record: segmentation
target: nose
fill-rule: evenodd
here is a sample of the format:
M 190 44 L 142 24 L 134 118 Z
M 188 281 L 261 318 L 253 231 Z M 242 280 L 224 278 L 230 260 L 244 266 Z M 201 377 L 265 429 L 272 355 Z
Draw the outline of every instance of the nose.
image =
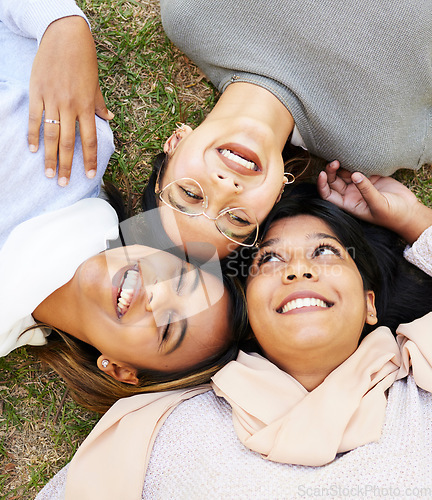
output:
M 239 181 L 234 177 L 226 173 L 218 171 L 210 173 L 211 187 L 211 191 L 208 195 L 209 205 L 206 212 L 210 217 L 216 217 L 224 209 L 228 207 L 233 207 L 237 205 L 236 200 L 236 196 L 240 194 L 243 190 L 243 187 Z
M 212 172 L 210 176 L 213 184 L 218 185 L 220 190 L 225 190 L 234 194 L 238 194 L 243 190 L 242 186 L 238 180 L 231 175 L 220 171 L 215 171 L 217 172 Z
M 165 281 L 157 282 L 146 288 L 147 296 L 146 306 L 145 307 L 147 311 L 152 313 L 155 319 L 156 324 L 159 326 L 166 323 L 167 316 L 167 312 L 176 312 L 176 320 L 183 318 L 186 315 L 188 307 L 187 296 L 181 296 L 176 293 L 172 280 L 167 280 Z
M 153 312 L 159 311 L 165 306 L 169 306 L 172 299 L 170 291 L 172 287 L 169 283 L 169 281 L 160 281 L 156 280 L 152 285 L 147 285 L 146 288 L 147 299 L 145 305 L 146 311 L 155 313 Z
M 294 282 L 303 280 L 308 281 L 312 281 L 314 282 L 318 280 L 318 275 L 316 271 L 311 264 L 305 263 L 299 263 L 295 266 L 291 265 L 286 266 L 285 270 L 282 273 L 282 284 L 289 284 Z

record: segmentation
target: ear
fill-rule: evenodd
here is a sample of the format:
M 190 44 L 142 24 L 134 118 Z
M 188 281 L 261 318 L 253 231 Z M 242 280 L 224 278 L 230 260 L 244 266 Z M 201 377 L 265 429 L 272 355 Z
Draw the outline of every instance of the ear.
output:
M 164 153 L 171 154 L 174 152 L 181 140 L 192 132 L 192 128 L 190 126 L 183 124 L 175 130 L 171 136 L 167 139 L 164 145 Z
M 287 177 L 284 176 L 283 179 L 282 186 L 279 194 L 277 199 L 275 203 L 278 203 L 280 200 L 284 191 L 286 185 L 289 184 Z
M 99 369 L 113 378 L 121 382 L 126 383 L 133 385 L 137 385 L 139 381 L 137 374 L 137 369 L 129 366 L 122 363 L 110 360 L 105 356 L 101 355 L 97 360 L 97 365 Z
M 375 293 L 371 290 L 370 290 L 366 292 L 366 304 L 367 310 L 366 323 L 370 325 L 375 325 L 378 321 L 375 304 Z

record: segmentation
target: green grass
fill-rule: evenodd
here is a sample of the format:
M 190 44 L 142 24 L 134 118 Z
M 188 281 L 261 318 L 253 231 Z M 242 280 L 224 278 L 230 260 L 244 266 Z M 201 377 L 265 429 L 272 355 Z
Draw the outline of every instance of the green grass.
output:
M 175 128 L 175 123 L 186 121 L 196 125 L 202 120 L 216 99 L 216 93 L 210 84 L 200 78 L 200 72 L 192 65 L 184 63 L 184 56 L 165 38 L 154 1 L 130 2 L 84 1 L 80 3 L 91 19 L 98 52 L 102 90 L 108 106 L 116 115 L 112 125 L 115 137 L 116 151 L 112 157 L 106 178 L 124 188 L 130 187 L 135 207 L 148 178 L 152 157 L 162 149 L 165 140 Z
M 110 123 L 114 132 L 116 151 L 110 161 L 106 176 L 129 194 L 136 206 L 150 171 L 151 157 L 162 148 L 164 142 L 179 121 L 187 121 L 195 125 L 200 122 L 216 98 L 215 90 L 201 77 L 200 72 L 185 60 L 183 55 L 171 45 L 164 35 L 158 15 L 158 1 L 85 1 L 78 2 L 90 19 L 98 53 L 101 86 L 108 108 L 114 112 L 116 118 Z M 0 359 L 0 499 L 32 499 L 48 480 L 68 462 L 79 445 L 96 423 L 97 417 L 81 408 L 68 396 L 64 399 L 66 389 L 62 381 L 50 371 L 44 371 L 37 360 L 24 347 Z
M 108 106 L 116 115 L 111 125 L 114 131 L 116 150 L 110 162 L 106 177 L 131 195 L 134 205 L 138 205 L 139 196 L 149 175 L 152 155 L 161 150 L 164 141 L 175 127 L 176 122 L 187 122 L 196 126 L 215 103 L 217 93 L 196 68 L 176 49 L 167 41 L 162 29 L 155 0 L 127 1 L 81 0 L 79 4 L 90 18 L 98 52 L 101 86 Z M 97 417 L 78 407 L 66 393 L 66 389 L 62 381 L 50 371 L 44 371 L 34 357 L 23 347 L 0 361 L 0 499 L 32 499 L 45 483 L 64 465 L 69 461 L 77 447 L 96 423 Z M 416 173 L 400 172 L 396 176 L 414 191 L 426 204 L 432 206 L 432 174 L 429 166 Z

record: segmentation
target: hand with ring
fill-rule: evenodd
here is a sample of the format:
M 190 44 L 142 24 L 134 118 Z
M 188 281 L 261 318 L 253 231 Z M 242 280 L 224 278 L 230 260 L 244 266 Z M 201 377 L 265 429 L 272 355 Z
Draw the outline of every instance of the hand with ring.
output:
M 97 165 L 97 142 L 95 114 L 104 119 L 109 120 L 114 116 L 106 107 L 98 82 L 98 69 L 95 45 L 89 28 L 85 20 L 77 15 L 57 20 L 50 25 L 45 32 L 34 60 L 30 82 L 29 126 L 28 141 L 30 151 L 37 152 L 39 145 L 39 134 L 42 118 L 44 123 L 45 167 L 45 175 L 51 178 L 55 177 L 58 163 L 58 185 L 66 186 L 70 179 L 74 149 L 76 120 L 79 124 L 83 152 L 85 172 L 88 178 L 92 178 L 96 175 Z

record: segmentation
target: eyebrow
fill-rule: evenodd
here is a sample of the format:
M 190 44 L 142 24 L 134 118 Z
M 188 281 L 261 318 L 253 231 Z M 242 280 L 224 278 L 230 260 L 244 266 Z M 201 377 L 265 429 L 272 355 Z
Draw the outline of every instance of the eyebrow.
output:
M 309 235 L 305 236 L 309 239 L 322 239 L 322 238 L 335 240 L 337 242 L 342 246 L 343 246 L 342 242 L 336 237 L 332 235 L 325 233 L 319 232 L 321 233 L 313 233 Z
M 166 354 L 170 354 L 179 348 L 183 341 L 185 337 L 188 326 L 187 318 L 183 318 L 185 319 L 180 320 L 181 326 L 181 332 L 172 348 L 168 350 Z M 194 266 L 195 270 L 195 275 L 194 280 L 191 287 L 191 292 L 195 291 L 199 284 L 201 280 L 200 271 L 198 267 Z
M 342 246 L 343 246 L 342 242 L 336 237 L 332 235 L 325 233 L 320 232 L 316 233 L 313 233 L 305 235 L 307 239 L 322 239 L 322 238 L 335 240 L 337 242 Z M 260 249 L 269 247 L 277 244 L 281 242 L 281 238 L 272 238 L 262 243 L 259 247 Z

